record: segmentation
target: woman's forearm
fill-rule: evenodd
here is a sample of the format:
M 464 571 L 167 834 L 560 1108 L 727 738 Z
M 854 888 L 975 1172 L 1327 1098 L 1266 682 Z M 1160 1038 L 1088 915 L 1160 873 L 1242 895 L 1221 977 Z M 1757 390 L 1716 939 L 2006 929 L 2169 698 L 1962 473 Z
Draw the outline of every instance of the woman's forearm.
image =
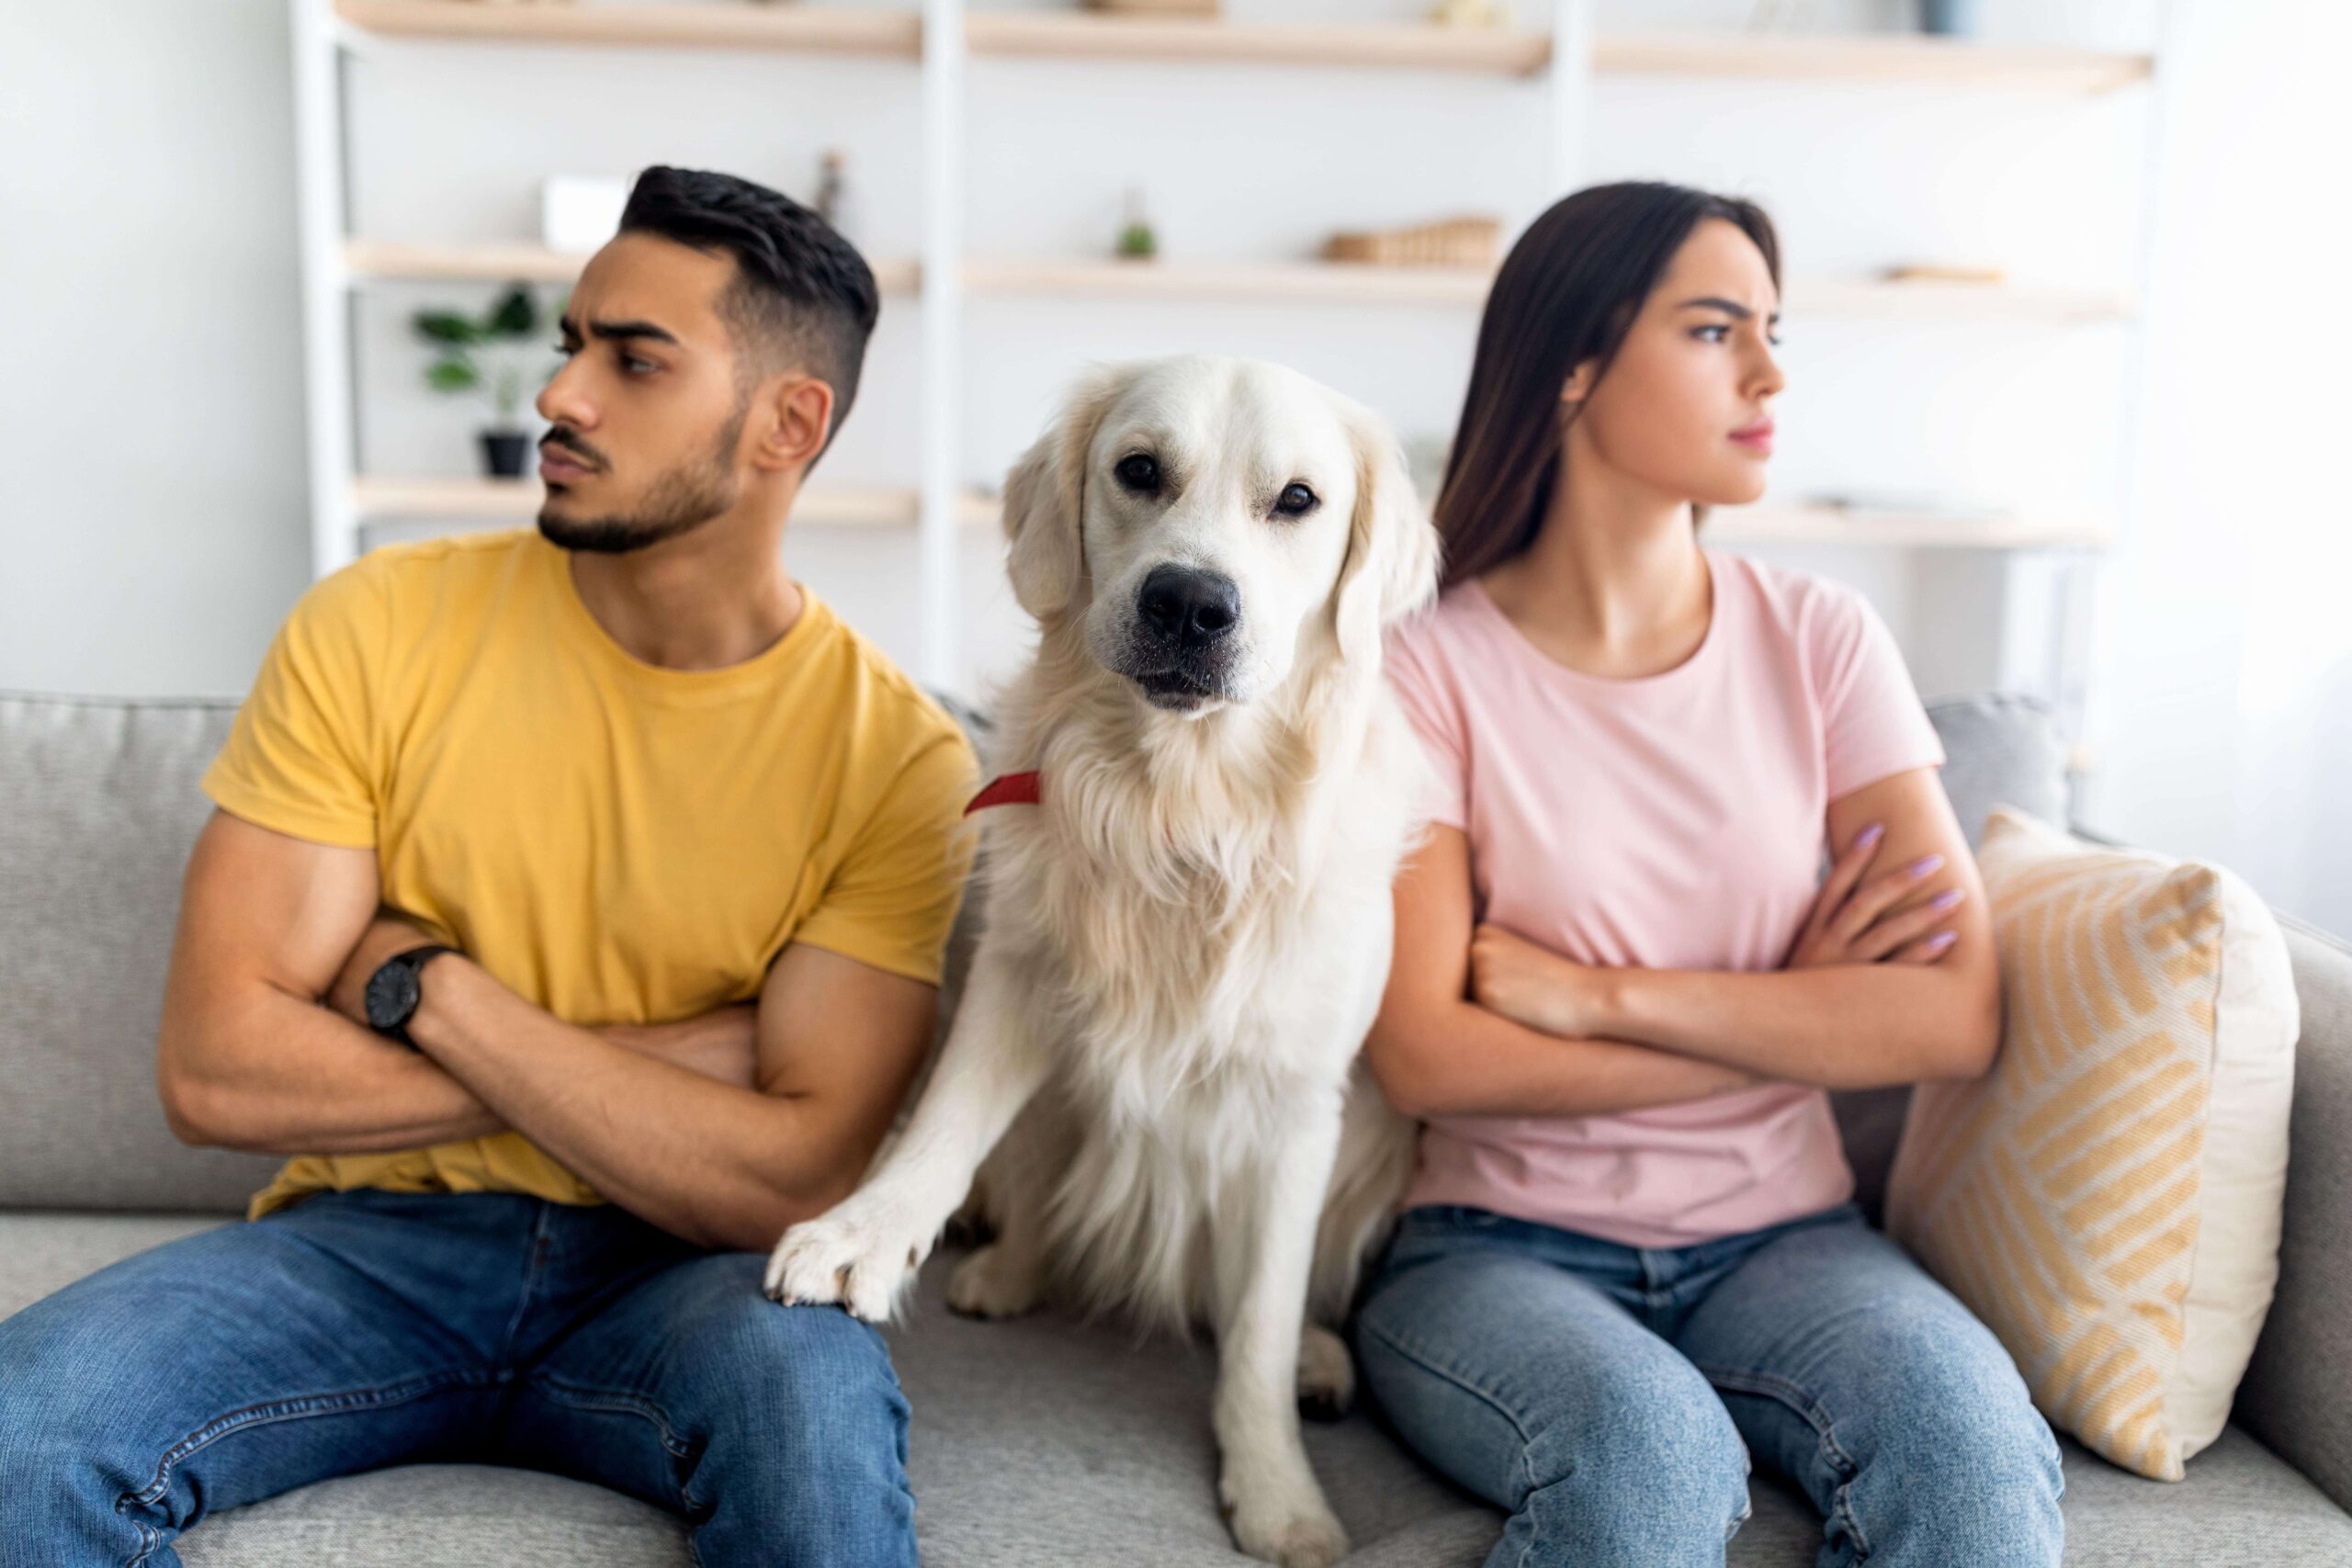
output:
M 1767 972 L 1619 969 L 1607 971 L 1591 1030 L 1770 1077 L 1834 1089 L 1856 1089 L 1979 1076 L 1989 1068 L 1998 1043 L 2000 1013 L 1996 981 L 1982 971 L 1958 966 L 1860 963 Z
M 1605 1114 L 1685 1102 L 1754 1086 L 1760 1078 L 1747 1071 L 1654 1046 L 1606 1039 L 1562 1039 L 1535 1031 L 1471 1001 L 1461 1001 L 1404 1027 L 1385 1016 L 1366 1043 L 1367 1057 L 1384 1090 L 1398 1109 L 1414 1117 L 1466 1115 L 1552 1116 Z

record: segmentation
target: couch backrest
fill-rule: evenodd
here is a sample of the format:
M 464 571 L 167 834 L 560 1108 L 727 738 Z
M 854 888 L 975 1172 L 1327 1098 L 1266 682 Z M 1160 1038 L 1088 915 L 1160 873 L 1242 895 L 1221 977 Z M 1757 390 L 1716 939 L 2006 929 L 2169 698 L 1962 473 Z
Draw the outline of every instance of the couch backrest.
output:
M 153 1049 L 182 873 L 189 846 L 210 808 L 198 784 L 233 719 L 233 699 L 144 702 L 0 694 L 0 1207 L 186 1210 L 234 1210 L 266 1179 L 275 1157 L 187 1148 L 165 1127 L 153 1086 Z M 1973 840 L 1991 805 L 2001 800 L 2054 816 L 2063 809 L 2063 759 L 2044 715 L 2032 704 L 1999 697 L 1943 701 L 1928 705 L 1951 757 L 1945 784 Z M 1874 1204 L 1902 1119 L 1905 1090 L 1840 1097 L 1839 1111 L 1866 1201 Z M 950 981 L 960 980 L 977 904 L 958 924 Z M 987 724 L 979 714 L 949 704 L 977 739 Z
M 213 1211 L 239 1209 L 279 1162 L 271 1157 L 184 1146 L 166 1127 L 153 1083 L 154 1046 L 185 859 L 209 808 L 198 780 L 227 734 L 234 703 L 84 701 L 0 694 L 0 1207 Z
M 2282 916 L 2297 987 L 2301 1029 L 2296 1058 L 2279 1288 L 2232 1415 L 2235 1419 L 2344 1506 L 2352 1509 L 2352 947 L 2300 921 Z

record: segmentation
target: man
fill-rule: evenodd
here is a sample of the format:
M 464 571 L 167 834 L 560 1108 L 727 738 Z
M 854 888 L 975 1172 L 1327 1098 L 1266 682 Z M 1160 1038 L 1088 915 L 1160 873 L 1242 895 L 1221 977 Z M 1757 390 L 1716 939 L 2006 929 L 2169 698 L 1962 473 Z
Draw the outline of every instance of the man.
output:
M 312 588 L 285 624 L 204 787 L 218 806 L 190 858 L 160 1037 L 158 1086 L 174 1129 L 187 1142 L 295 1154 L 237 1224 L 127 1258 L 0 1324 L 0 1566 L 175 1563 L 170 1541 L 203 1516 L 345 1472 L 414 1461 L 482 1461 L 559 1470 L 683 1513 L 701 1563 L 912 1564 L 905 1405 L 880 1338 L 838 1309 L 778 1306 L 761 1293 L 763 1257 L 785 1228 L 849 1192 L 884 1134 L 930 1041 L 940 959 L 969 859 L 957 824 L 976 768 L 955 722 L 781 569 L 778 543 L 795 495 L 852 402 L 877 295 L 862 258 L 810 212 L 772 191 L 725 175 L 653 168 L 637 183 L 616 238 L 587 264 L 561 324 L 567 362 L 540 396 L 547 500 L 537 529 L 378 550 Z

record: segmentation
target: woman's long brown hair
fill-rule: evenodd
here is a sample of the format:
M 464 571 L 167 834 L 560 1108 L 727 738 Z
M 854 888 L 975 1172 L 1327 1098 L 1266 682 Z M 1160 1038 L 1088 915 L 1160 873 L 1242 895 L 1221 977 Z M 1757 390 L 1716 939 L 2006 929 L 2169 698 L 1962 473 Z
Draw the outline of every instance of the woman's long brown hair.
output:
M 1781 278 L 1777 237 L 1768 216 L 1754 203 L 1666 183 L 1630 182 L 1589 187 L 1561 199 L 1535 220 L 1512 247 L 1497 276 L 1484 310 L 1468 391 L 1433 513 L 1444 547 L 1443 586 L 1475 577 L 1529 548 L 1540 530 L 1557 481 L 1563 449 L 1560 392 L 1576 367 L 1593 359 L 1603 376 L 1643 302 L 1694 226 L 1706 218 L 1723 219 L 1739 227 L 1761 251 L 1777 292 Z

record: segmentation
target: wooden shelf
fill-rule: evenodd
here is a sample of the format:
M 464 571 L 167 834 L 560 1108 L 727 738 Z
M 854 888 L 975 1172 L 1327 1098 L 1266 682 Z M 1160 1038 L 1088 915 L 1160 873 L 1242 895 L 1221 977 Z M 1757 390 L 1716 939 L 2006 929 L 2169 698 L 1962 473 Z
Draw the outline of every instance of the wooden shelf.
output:
M 536 517 L 545 491 L 538 479 L 474 479 L 360 478 L 352 486 L 352 508 L 360 522 L 398 518 L 425 520 L 495 520 Z M 889 486 L 814 486 L 795 503 L 791 523 L 824 526 L 893 527 L 912 526 L 920 512 L 914 490 Z
M 1482 304 L 1492 281 L 1492 272 L 1475 268 L 1396 266 L 1328 262 L 1203 263 L 991 257 L 967 260 L 963 276 L 968 293 L 983 296 L 1227 302 L 1253 300 L 1417 304 Z M 2067 321 L 2124 320 L 2132 314 L 2132 301 L 2122 295 L 1976 284 L 1803 278 L 1790 280 L 1788 309 L 1792 315 Z M 345 267 L 353 280 L 571 282 L 585 258 L 526 244 L 424 245 L 353 239 L 345 245 Z M 877 283 L 885 295 L 914 295 L 920 291 L 920 265 L 910 258 L 872 262 Z
M 1509 28 L 1450 28 L 1424 24 L 1254 25 L 1211 18 L 1137 17 L 1048 11 L 971 13 L 966 19 L 967 48 L 977 55 L 1385 68 L 1527 76 L 1544 71 L 1553 54 L 1548 31 Z M 449 0 L 334 0 L 336 17 L 352 29 L 375 36 L 464 40 L 825 52 L 919 58 L 922 26 L 919 13 L 783 4 L 573 5 L 461 5 Z M 1593 69 L 1603 73 L 1693 77 L 1960 83 L 2101 94 L 2149 79 L 2153 62 L 2143 53 L 1990 44 L 1904 33 L 1838 36 L 1690 32 L 1602 34 L 1595 38 Z
M 1690 32 L 1601 34 L 1595 39 L 1592 67 L 1601 74 L 1899 83 L 1948 82 L 1976 85 L 2100 94 L 2145 81 L 2153 75 L 2153 58 L 2146 54 L 2050 47 L 2000 45 L 1914 34 L 1824 36 Z
M 1487 269 L 1396 266 L 1309 261 L 1233 264 L 1076 259 L 968 258 L 963 266 L 966 289 L 974 295 L 1195 301 L 1297 300 L 1385 303 L 1477 303 L 1484 300 L 1493 276 Z
M 586 257 L 526 244 L 459 245 L 424 245 L 352 239 L 343 247 L 346 274 L 355 280 L 459 280 L 494 282 L 515 280 L 567 284 L 575 279 Z M 869 260 L 880 291 L 886 295 L 916 293 L 919 288 L 920 265 L 911 259 Z
M 335 0 L 334 15 L 349 28 L 378 36 L 462 40 L 827 52 L 914 58 L 920 54 L 921 25 L 917 13 L 780 4 L 582 5 L 456 4 L 449 0 Z
M 2048 321 L 2126 321 L 2135 314 L 2135 305 L 2128 294 L 2000 284 L 1903 281 L 1867 277 L 1796 277 L 1788 279 L 1783 311 L 1793 318 L 1854 317 Z
M 1544 70 L 1552 57 L 1548 32 L 1501 28 L 1453 28 L 1424 24 L 1287 25 L 1233 22 L 1212 18 L 1115 17 L 1073 12 L 977 12 L 967 17 L 967 49 L 975 55 L 1207 63 L 1261 63 L 1386 68 L 1528 76 Z
M 1713 509 L 1702 527 L 1702 539 L 1710 544 L 1769 544 L 1888 547 L 2023 549 L 2041 548 L 2099 549 L 2110 542 L 2109 529 L 2094 519 L 2051 514 L 1977 516 L 1955 516 L 1863 511 L 1840 507 L 1766 502 L 1748 507 Z
M 1702 541 L 1711 545 L 1818 545 L 1849 547 L 1934 548 L 2099 548 L 2110 542 L 2107 529 L 2088 520 L 2051 517 L 1958 517 L 1856 512 L 1836 507 L 1760 504 L 1743 508 L 1717 508 L 1711 513 L 1702 531 Z M 973 492 L 965 501 L 962 520 L 967 526 L 995 528 L 1001 513 L 1001 497 Z
M 1856 511 L 1834 507 L 1762 503 L 1752 507 L 1715 509 L 1704 525 L 1703 539 L 1718 544 L 1797 544 L 1942 548 L 2099 548 L 2110 541 L 2106 528 L 2090 520 L 2043 516 L 1954 517 Z M 486 521 L 536 517 L 544 491 L 538 479 L 362 478 L 352 486 L 354 510 L 363 522 L 390 519 Z M 878 486 L 816 486 L 802 496 L 792 512 L 793 524 L 829 526 L 911 527 L 919 514 L 918 494 L 910 488 Z M 1001 497 L 972 490 L 960 497 L 958 523 L 968 528 L 994 530 L 1001 522 Z
M 1226 302 L 1260 300 L 1387 304 L 1483 304 L 1492 282 L 1492 272 L 1478 268 L 1394 266 L 1310 261 L 1241 264 L 995 257 L 967 259 L 963 271 L 967 291 L 976 296 Z M 1862 316 L 1926 319 L 2061 321 L 2122 320 L 2132 314 L 2129 299 L 2117 295 L 1992 285 L 1826 278 L 1790 280 L 1787 310 L 1791 315 L 1815 317 Z

